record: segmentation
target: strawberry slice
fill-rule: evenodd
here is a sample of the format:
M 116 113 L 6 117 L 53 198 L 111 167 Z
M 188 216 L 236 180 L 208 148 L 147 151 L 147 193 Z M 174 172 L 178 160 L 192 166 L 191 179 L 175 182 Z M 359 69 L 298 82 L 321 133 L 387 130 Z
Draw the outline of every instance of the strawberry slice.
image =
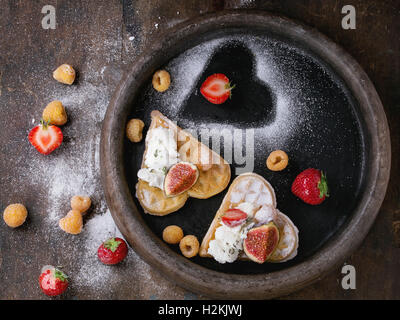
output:
M 247 218 L 247 214 L 241 210 L 239 209 L 228 209 L 222 217 L 221 219 L 223 223 L 229 227 L 234 227 L 239 225 L 243 223 Z
M 58 127 L 53 125 L 49 125 L 49 122 L 44 122 L 46 121 L 41 120 L 41 124 L 33 128 L 29 133 L 28 138 L 31 144 L 41 153 L 46 155 L 49 154 L 60 146 L 63 140 L 63 135 L 61 129 Z
M 231 84 L 229 80 L 225 75 L 220 73 L 216 73 L 208 77 L 203 83 L 200 89 L 201 94 L 210 102 L 214 104 L 221 104 L 231 97 L 231 90 L 236 86 Z

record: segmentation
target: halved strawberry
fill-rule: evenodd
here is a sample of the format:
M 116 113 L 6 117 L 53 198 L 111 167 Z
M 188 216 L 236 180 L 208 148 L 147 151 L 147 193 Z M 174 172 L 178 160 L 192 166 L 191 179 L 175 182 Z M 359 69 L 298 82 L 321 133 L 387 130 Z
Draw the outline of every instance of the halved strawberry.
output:
M 46 121 L 41 120 L 41 124 L 33 128 L 29 133 L 28 138 L 30 142 L 40 153 L 45 154 L 49 154 L 53 151 L 60 146 L 63 140 L 63 135 L 61 129 L 58 127 L 53 125 L 49 125 L 49 122 L 44 122 Z
M 231 90 L 236 86 L 231 84 L 229 80 L 225 75 L 220 73 L 216 73 L 208 77 L 203 83 L 200 89 L 200 91 L 205 98 L 210 102 L 214 104 L 221 104 L 231 97 Z
M 228 209 L 224 214 L 221 219 L 224 224 L 230 227 L 234 227 L 239 225 L 243 223 L 247 218 L 247 214 L 241 210 L 239 209 Z

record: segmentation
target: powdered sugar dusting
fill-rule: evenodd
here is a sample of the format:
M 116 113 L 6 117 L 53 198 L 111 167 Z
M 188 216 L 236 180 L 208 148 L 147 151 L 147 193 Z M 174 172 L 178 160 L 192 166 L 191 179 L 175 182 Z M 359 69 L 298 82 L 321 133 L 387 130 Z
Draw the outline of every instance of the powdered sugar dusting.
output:
M 150 266 L 142 260 L 131 248 L 125 260 L 117 266 L 108 266 L 101 263 L 97 257 L 97 250 L 101 243 L 112 237 L 123 237 L 119 231 L 107 207 L 100 180 L 100 162 L 99 155 L 101 128 L 102 123 L 112 92 L 109 87 L 95 83 L 101 80 L 102 72 L 96 73 L 92 70 L 86 74 L 87 80 L 70 87 L 59 87 L 55 90 L 45 92 L 49 100 L 56 99 L 61 101 L 65 107 L 68 117 L 68 123 L 62 127 L 64 138 L 63 144 L 49 156 L 43 156 L 32 149 L 32 160 L 26 164 L 27 168 L 23 174 L 34 186 L 45 186 L 44 194 L 38 194 L 38 198 L 47 199 L 47 204 L 41 213 L 44 217 L 44 227 L 48 233 L 48 241 L 58 240 L 60 254 L 58 258 L 66 273 L 70 276 L 71 288 L 79 292 L 84 292 L 91 297 L 100 299 L 105 297 L 105 288 L 117 288 L 121 282 L 132 277 L 132 272 L 138 275 L 132 289 L 137 294 L 137 298 L 148 299 L 155 289 L 158 293 L 171 298 L 179 298 L 167 290 L 172 286 L 168 281 L 153 274 Z M 78 235 L 68 235 L 58 227 L 58 222 L 70 209 L 70 198 L 75 195 L 89 195 L 92 200 L 92 207 L 84 217 L 83 231 Z M 149 288 L 148 282 L 153 282 Z M 54 263 L 50 260 L 46 263 Z
M 102 214 L 100 212 L 86 222 L 82 234 L 85 250 L 81 252 L 80 260 L 84 263 L 79 263 L 74 266 L 74 274 L 73 285 L 81 290 L 92 291 L 95 295 L 107 288 L 117 288 L 121 282 L 132 278 L 133 274 L 138 275 L 131 285 L 131 290 L 137 293 L 137 298 L 142 299 L 147 299 L 155 293 L 161 297 L 180 298 L 180 293 L 176 290 L 170 290 L 175 286 L 167 280 L 160 277 L 157 273 L 153 272 L 152 268 L 137 255 L 133 250 L 129 250 L 127 256 L 122 262 L 117 265 L 111 266 L 105 265 L 98 260 L 97 253 L 98 248 L 102 242 L 112 237 L 124 238 L 116 226 L 109 210 Z
M 295 72 L 290 73 L 283 69 L 280 59 L 282 58 L 276 55 L 284 44 L 273 40 L 266 42 L 264 38 L 244 36 L 229 36 L 204 43 L 189 50 L 170 62 L 166 67 L 172 75 L 173 84 L 167 94 L 159 95 L 153 92 L 147 96 L 150 102 L 168 116 L 174 117 L 178 115 L 202 72 L 207 66 L 208 62 L 215 50 L 230 42 L 237 42 L 242 43 L 251 51 L 255 58 L 254 63 L 255 76 L 273 91 L 276 96 L 275 104 L 276 118 L 272 123 L 258 126 L 249 125 L 254 128 L 257 139 L 262 141 L 266 139 L 273 143 L 278 134 L 280 143 L 286 138 L 290 139 L 292 135 L 296 133 L 296 127 L 303 122 L 306 112 L 299 113 L 299 103 L 304 108 L 307 104 L 297 99 L 306 84 Z M 180 124 L 186 129 L 194 131 L 200 128 L 206 128 L 211 129 L 215 128 L 232 130 L 237 129 L 235 125 L 229 122 L 221 123 L 194 121 L 187 119 L 182 119 Z M 286 46 L 285 50 L 295 50 Z
M 113 269 L 108 266 L 101 263 L 97 257 L 97 250 L 101 243 L 110 238 L 115 237 L 123 238 L 123 237 L 116 226 L 109 210 L 105 211 L 107 212 L 97 214 L 85 223 L 84 229 L 82 235 L 84 239 L 85 247 L 83 254 L 83 259 L 84 263 L 79 266 L 79 269 L 74 276 L 76 284 L 81 287 L 88 287 L 92 289 L 97 289 L 104 288 L 107 284 L 112 273 Z
M 298 76 L 295 72 L 287 72 L 285 64 L 282 63 L 282 58 L 277 54 L 284 46 L 285 50 L 294 51 L 294 48 L 289 48 L 282 43 L 273 41 L 265 42 L 265 40 L 256 37 L 248 39 L 247 43 L 248 48 L 254 53 L 255 58 L 255 68 L 256 76 L 262 81 L 269 86 L 276 95 L 276 120 L 257 132 L 258 136 L 264 138 L 259 140 L 267 139 L 273 144 L 279 134 L 280 143 L 284 142 L 296 134 L 296 129 L 302 122 L 307 113 L 305 108 L 299 109 L 300 100 L 298 98 L 304 88 L 305 84 Z M 301 106 L 306 107 L 306 105 Z
M 109 94 L 104 87 L 87 83 L 70 90 L 58 90 L 49 94 L 50 98 L 60 100 L 65 107 L 69 118 L 67 125 L 62 127 L 64 138 L 63 144 L 52 155 L 45 157 L 38 153 L 28 165 L 28 170 L 31 180 L 42 185 L 46 185 L 47 195 L 49 206 L 45 209 L 50 223 L 57 221 L 69 211 L 69 199 L 75 194 L 84 194 L 93 197 L 98 209 L 103 210 L 106 206 L 103 200 L 94 195 L 101 189 L 99 167 L 99 146 L 102 120 L 109 101 Z
M 172 83 L 170 89 L 161 95 L 150 88 L 146 96 L 146 102 L 162 112 L 168 117 L 179 120 L 178 124 L 190 132 L 199 134 L 201 129 L 205 129 L 222 131 L 226 129 L 232 132 L 239 127 L 229 121 L 213 122 L 208 119 L 204 122 L 200 120 L 183 119 L 178 116 L 185 106 L 185 102 L 193 91 L 200 76 L 207 66 L 214 52 L 224 45 L 237 42 L 249 49 L 254 57 L 254 76 L 274 93 L 274 103 L 275 119 L 271 122 L 254 124 L 249 122 L 248 127 L 254 129 L 256 148 L 262 148 L 266 140 L 271 148 L 278 148 L 298 134 L 297 128 L 306 123 L 309 105 L 316 101 L 301 101 L 302 92 L 307 86 L 307 81 L 295 70 L 290 69 L 296 65 L 289 59 L 292 51 L 297 57 L 296 49 L 288 47 L 283 43 L 272 39 L 267 40 L 262 37 L 242 35 L 234 35 L 209 41 L 188 50 L 167 64 L 166 69 L 171 73 Z M 290 54 L 282 57 L 282 51 Z
M 44 217 L 44 228 L 49 231 L 49 242 L 56 238 L 62 240 L 58 242 L 62 253 L 58 258 L 64 267 L 64 271 L 70 276 L 71 284 L 78 292 L 84 289 L 88 294 L 101 296 L 99 289 L 103 289 L 108 286 L 119 286 L 115 281 L 122 281 L 127 278 L 126 272 L 115 277 L 116 270 L 99 262 L 97 258 L 97 249 L 103 241 L 111 237 L 122 236 L 118 230 L 107 207 L 102 190 L 100 178 L 99 150 L 100 144 L 101 126 L 112 92 L 109 87 L 99 83 L 107 66 L 103 66 L 98 72 L 92 69 L 85 73 L 85 81 L 80 81 L 72 86 L 58 86 L 43 91 L 46 101 L 60 100 L 65 107 L 68 117 L 68 123 L 62 127 L 64 138 L 62 145 L 50 155 L 44 156 L 32 149 L 32 160 L 26 163 L 26 169 L 23 174 L 33 187 L 38 186 L 45 186 L 38 195 L 38 201 L 46 200 L 47 204 L 41 213 Z M 89 195 L 92 200 L 92 208 L 84 218 L 84 224 L 82 233 L 75 236 L 67 234 L 58 227 L 58 222 L 70 209 L 70 198 L 75 195 Z M 143 273 L 148 273 L 150 267 L 146 264 L 130 249 L 125 264 L 130 270 L 133 264 L 143 269 Z
M 185 101 L 193 90 L 194 85 L 196 84 L 202 72 L 206 68 L 212 54 L 221 42 L 221 40 L 216 39 L 190 49 L 183 54 L 169 62 L 165 69 L 171 73 L 171 85 L 169 89 L 161 94 L 152 88 L 147 93 L 147 99 L 162 112 L 166 115 L 174 119 L 179 112 Z

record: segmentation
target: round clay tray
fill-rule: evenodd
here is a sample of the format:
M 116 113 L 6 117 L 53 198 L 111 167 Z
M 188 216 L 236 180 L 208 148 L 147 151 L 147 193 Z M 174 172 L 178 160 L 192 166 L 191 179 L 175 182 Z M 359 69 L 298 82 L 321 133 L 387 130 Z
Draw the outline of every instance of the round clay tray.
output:
M 148 48 L 127 71 L 110 102 L 103 124 L 101 144 L 101 174 L 107 202 L 117 226 L 130 244 L 143 259 L 169 279 L 190 290 L 215 298 L 258 299 L 277 297 L 299 289 L 322 277 L 340 264 L 358 247 L 372 225 L 385 195 L 389 177 L 391 156 L 389 130 L 382 105 L 371 81 L 355 60 L 341 48 L 315 30 L 287 19 L 266 13 L 240 11 L 215 13 L 179 25 L 167 32 Z M 290 217 L 299 229 L 299 243 L 298 256 L 287 262 L 258 264 L 247 261 L 238 261 L 231 264 L 219 264 L 213 259 L 196 257 L 190 260 L 182 256 L 177 246 L 168 245 L 161 240 L 162 229 L 171 224 L 180 225 L 186 234 L 195 234 L 201 242 L 227 190 L 207 200 L 189 199 L 183 208 L 176 212 L 163 217 L 155 217 L 144 213 L 135 196 L 136 175 L 142 160 L 144 141 L 135 145 L 126 139 L 124 129 L 129 118 L 143 118 L 147 129 L 150 122 L 150 111 L 158 109 L 185 130 L 201 127 L 255 129 L 254 172 L 263 175 L 275 189 L 279 209 Z M 308 206 L 291 194 L 290 187 L 295 175 L 308 167 L 322 168 L 327 174 L 331 196 L 319 206 Z M 208 103 L 199 93 L 199 87 L 207 76 L 217 72 L 225 73 L 236 85 L 231 99 L 219 107 Z M 273 172 L 266 169 L 264 160 L 273 149 L 284 149 L 290 156 L 289 166 L 283 172 Z M 158 93 L 151 86 L 152 73 L 164 67 L 171 73 L 172 85 L 165 93 Z M 237 173 L 235 164 L 231 164 L 232 180 Z

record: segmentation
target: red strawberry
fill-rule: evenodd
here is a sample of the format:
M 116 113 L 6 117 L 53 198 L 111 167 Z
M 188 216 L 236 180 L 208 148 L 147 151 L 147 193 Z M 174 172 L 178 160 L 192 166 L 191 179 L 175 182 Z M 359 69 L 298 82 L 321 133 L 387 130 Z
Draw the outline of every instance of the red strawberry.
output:
M 295 179 L 291 187 L 292 193 L 301 199 L 305 202 L 312 205 L 316 205 L 322 203 L 326 197 L 329 197 L 328 191 L 328 187 L 326 177 L 322 171 L 316 169 L 310 168 L 300 173 Z
M 99 260 L 105 264 L 109 265 L 113 265 L 118 263 L 122 261 L 126 256 L 128 252 L 128 247 L 126 243 L 123 239 L 119 238 L 111 238 L 101 244 L 101 245 L 98 249 L 98 256 Z
M 221 219 L 224 224 L 230 227 L 234 227 L 239 225 L 243 223 L 247 218 L 247 214 L 241 210 L 239 209 L 228 209 L 222 217 Z
M 56 296 L 61 294 L 67 289 L 68 285 L 68 278 L 66 274 L 60 270 L 51 266 L 46 266 L 42 268 L 42 272 L 39 278 L 39 283 L 40 287 L 45 294 L 49 296 Z
M 30 142 L 40 153 L 45 154 L 49 154 L 53 151 L 60 146 L 63 140 L 63 135 L 61 129 L 58 127 L 53 125 L 49 125 L 49 123 L 42 120 L 40 125 L 33 128 L 30 132 L 28 138 Z
M 236 86 L 234 85 L 232 86 L 228 78 L 223 74 L 218 73 L 210 76 L 205 80 L 200 89 L 200 91 L 205 98 L 210 102 L 214 104 L 221 104 L 231 97 L 231 90 Z

